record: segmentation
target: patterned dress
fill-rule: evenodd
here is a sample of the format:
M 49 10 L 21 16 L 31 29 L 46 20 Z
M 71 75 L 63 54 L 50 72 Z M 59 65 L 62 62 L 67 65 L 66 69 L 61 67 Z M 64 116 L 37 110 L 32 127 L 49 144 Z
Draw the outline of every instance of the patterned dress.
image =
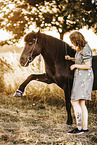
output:
M 85 62 L 86 61 L 91 60 L 91 68 L 89 69 L 84 70 L 80 69 L 76 69 L 74 74 L 73 89 L 72 87 L 71 97 L 71 101 L 76 101 L 82 99 L 87 100 L 91 100 L 91 96 L 93 83 L 93 80 L 94 76 L 93 78 L 92 62 L 92 52 L 88 44 L 86 44 L 84 48 L 80 51 L 75 54 L 75 63 L 78 64 L 84 64 Z

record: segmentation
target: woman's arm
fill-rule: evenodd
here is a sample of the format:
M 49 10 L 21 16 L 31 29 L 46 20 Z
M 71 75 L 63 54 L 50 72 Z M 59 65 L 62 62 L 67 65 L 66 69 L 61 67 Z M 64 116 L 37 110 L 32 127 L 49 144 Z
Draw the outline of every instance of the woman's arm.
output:
M 89 60 L 85 62 L 85 64 L 80 65 L 82 64 L 74 64 L 70 66 L 71 71 L 72 70 L 76 68 L 84 70 L 86 69 L 90 69 L 91 65 L 91 60 Z
M 65 58 L 67 60 L 75 61 L 75 58 L 71 57 L 68 55 L 66 55 Z

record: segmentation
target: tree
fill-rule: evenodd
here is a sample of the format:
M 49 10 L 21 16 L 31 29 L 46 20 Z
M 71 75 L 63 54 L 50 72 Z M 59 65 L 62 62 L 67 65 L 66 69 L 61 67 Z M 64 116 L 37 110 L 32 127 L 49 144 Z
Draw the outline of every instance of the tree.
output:
M 95 27 L 95 25 L 97 21 L 96 14 L 97 16 L 96 7 L 96 2 L 94 3 L 93 4 L 91 0 L 86 1 L 88 0 L 83 0 L 77 1 L 79 0 L 75 0 L 61 1 L 57 0 L 51 5 L 52 7 L 50 8 L 56 8 L 56 11 L 51 13 L 49 12 L 43 13 L 43 18 L 45 21 L 43 26 L 40 25 L 40 27 L 44 29 L 46 27 L 56 27 L 57 30 L 60 34 L 60 38 L 63 39 L 63 36 L 65 33 L 75 29 L 79 29 L 83 27 L 83 26 L 87 26 L 89 28 L 93 27 L 96 30 Z M 95 31 L 95 32 L 96 33 L 97 31 Z M 48 4 L 49 6 L 49 3 Z
M 95 26 L 97 21 L 96 14 L 96 2 L 92 3 L 92 0 L 79 0 L 81 1 L 75 0 L 29 0 L 6 0 L 4 1 L 2 0 L 2 2 L 0 2 L 0 9 L 2 9 L 2 13 L 3 19 L 0 20 L 0 28 L 6 29 L 8 32 L 12 32 L 13 38 L 7 41 L 3 42 L 1 42 L 1 45 L 4 45 L 6 43 L 13 43 L 18 42 L 21 37 L 25 34 L 31 25 L 33 25 L 34 22 L 38 28 L 42 31 L 43 29 L 47 29 L 49 30 L 54 27 L 57 29 L 58 33 L 60 33 L 60 38 L 63 39 L 63 36 L 65 33 L 75 29 L 79 29 L 83 27 L 83 26 L 87 26 L 89 28 L 94 28 L 94 32 L 97 33 L 97 30 Z M 95 19 L 92 18 L 94 17 Z
M 4 20 L 0 22 L 0 28 L 6 29 L 7 30 L 5 31 L 12 32 L 12 34 L 13 38 L 8 40 L 9 41 L 3 41 L 2 40 L 1 45 L 7 44 L 6 43 L 8 44 L 9 42 L 9 44 L 18 42 L 21 37 L 25 34 L 26 34 L 26 29 L 29 29 L 29 26 L 32 25 L 33 21 L 33 19 L 37 18 L 36 8 L 32 13 L 31 12 L 32 10 L 32 8 L 26 3 L 24 3 L 25 1 L 6 0 L 1 2 L 0 3 L 1 9 L 2 11 L 0 12 L 2 15 Z M 31 16 L 29 15 L 31 14 Z

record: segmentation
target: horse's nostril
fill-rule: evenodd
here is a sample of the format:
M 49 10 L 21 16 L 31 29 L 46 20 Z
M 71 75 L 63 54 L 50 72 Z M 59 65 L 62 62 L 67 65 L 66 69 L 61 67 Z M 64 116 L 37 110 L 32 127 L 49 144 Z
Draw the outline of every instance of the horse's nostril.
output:
M 24 57 L 21 57 L 20 60 L 20 64 L 23 65 L 25 61 Z

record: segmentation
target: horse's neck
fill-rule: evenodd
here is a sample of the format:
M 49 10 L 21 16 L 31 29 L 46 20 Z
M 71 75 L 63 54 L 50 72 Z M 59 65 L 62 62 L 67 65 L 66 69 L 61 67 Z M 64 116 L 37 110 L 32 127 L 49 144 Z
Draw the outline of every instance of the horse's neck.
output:
M 46 47 L 43 48 L 42 55 L 43 56 L 45 60 L 50 59 L 53 61 L 51 62 L 56 61 L 59 59 L 64 59 L 65 55 L 75 56 L 74 55 L 74 51 L 69 45 L 62 41 L 58 40 L 55 38 L 53 38 L 49 36 L 48 37 L 45 35 L 41 37 L 45 38 L 43 40 L 42 38 L 43 42 L 42 41 L 43 45 L 44 46 Z M 45 42 L 44 40 L 45 39 Z M 47 44 L 44 44 L 45 43 Z

